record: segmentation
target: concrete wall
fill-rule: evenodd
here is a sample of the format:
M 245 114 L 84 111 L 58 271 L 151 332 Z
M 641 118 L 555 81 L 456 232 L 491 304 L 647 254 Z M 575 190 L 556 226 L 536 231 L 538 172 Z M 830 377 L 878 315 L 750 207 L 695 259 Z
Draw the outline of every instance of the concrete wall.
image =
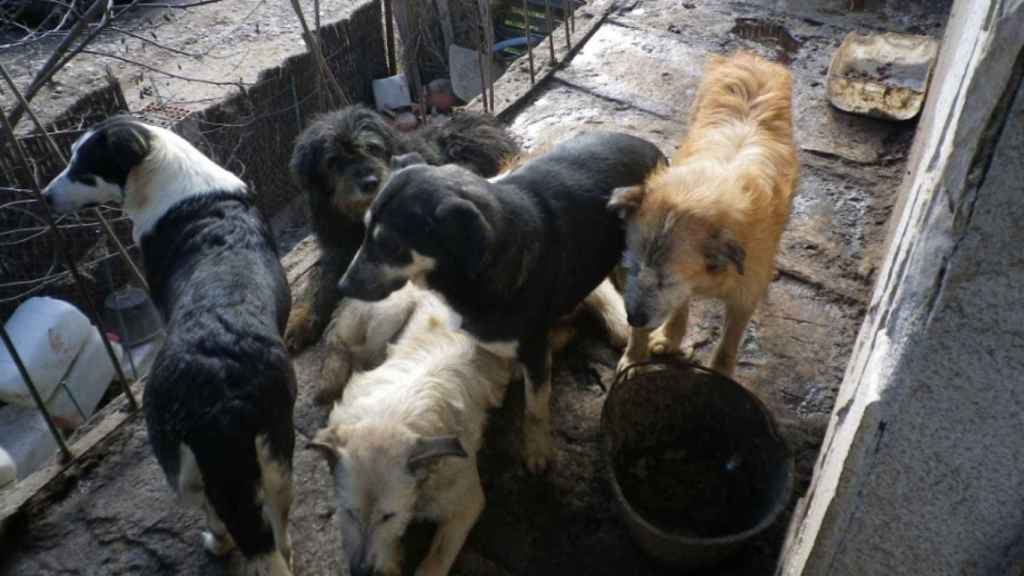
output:
M 798 510 L 779 571 L 780 575 L 1017 574 L 1024 556 L 1024 397 L 1024 309 L 1021 305 L 1024 263 L 1024 91 L 1020 90 L 1024 64 L 1024 0 L 958 0 L 954 6 L 900 205 L 890 237 L 888 253 L 837 401 L 810 491 Z

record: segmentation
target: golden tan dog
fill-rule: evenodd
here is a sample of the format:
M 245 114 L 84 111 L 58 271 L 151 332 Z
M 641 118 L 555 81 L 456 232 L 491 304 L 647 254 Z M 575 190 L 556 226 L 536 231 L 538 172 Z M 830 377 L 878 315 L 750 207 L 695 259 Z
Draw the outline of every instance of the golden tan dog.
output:
M 747 324 L 774 275 L 777 246 L 789 216 L 799 168 L 793 136 L 791 109 L 791 76 L 786 68 L 745 52 L 728 57 L 711 56 L 692 109 L 689 132 L 674 157 L 672 166 L 653 174 L 642 187 L 620 188 L 609 202 L 609 208 L 620 212 L 627 226 L 625 303 L 632 334 L 619 368 L 647 359 L 650 349 L 657 353 L 678 351 L 686 334 L 690 296 L 721 299 L 726 305 L 725 330 L 711 366 L 730 375 L 735 368 L 737 351 Z

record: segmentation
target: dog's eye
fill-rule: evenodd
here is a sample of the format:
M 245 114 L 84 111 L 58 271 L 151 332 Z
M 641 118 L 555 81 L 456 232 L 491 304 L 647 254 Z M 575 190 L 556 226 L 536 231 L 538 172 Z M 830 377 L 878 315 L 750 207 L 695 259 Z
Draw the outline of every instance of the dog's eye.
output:
M 382 515 L 380 519 L 380 523 L 385 523 L 391 520 L 395 517 L 395 513 L 386 513 Z

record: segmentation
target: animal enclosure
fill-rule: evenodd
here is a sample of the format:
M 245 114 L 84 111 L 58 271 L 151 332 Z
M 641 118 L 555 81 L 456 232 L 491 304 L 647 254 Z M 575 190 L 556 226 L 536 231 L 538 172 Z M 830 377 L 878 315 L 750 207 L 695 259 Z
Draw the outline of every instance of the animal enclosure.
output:
M 784 51 L 795 78 L 794 106 L 802 174 L 792 219 L 783 238 L 778 274 L 745 337 L 736 379 L 753 388 L 780 422 L 780 430 L 797 459 L 797 496 L 805 492 L 851 347 L 865 309 L 914 126 L 857 118 L 830 110 L 821 93 L 829 56 L 847 31 L 864 27 L 940 35 L 949 1 L 876 2 L 865 12 L 843 12 L 846 1 L 804 2 L 680 2 L 660 0 L 620 3 L 590 0 L 562 20 L 556 1 L 550 41 L 542 3 L 529 2 L 530 33 L 545 37 L 525 53 L 525 46 L 496 46 L 516 33 L 515 2 L 491 3 L 495 47 L 509 58 L 508 70 L 469 107 L 496 112 L 529 150 L 589 129 L 621 130 L 652 140 L 668 155 L 686 130 L 686 116 L 706 53 L 748 49 L 779 61 Z M 524 398 L 514 385 L 503 407 L 494 413 L 479 458 L 487 506 L 455 566 L 458 574 L 671 574 L 638 550 L 613 512 L 601 462 L 599 417 L 619 352 L 591 334 L 555 359 L 553 410 L 557 457 L 550 475 L 532 479 L 519 467 L 517 442 Z M 201 556 L 196 540 L 200 516 L 177 508 L 149 452 L 143 425 L 129 417 L 86 448 L 71 443 L 77 459 L 61 474 L 29 498 L 7 524 L 0 547 L 0 574 L 57 574 L 64 570 L 110 574 L 220 574 L 233 566 Z M 298 193 L 286 172 L 293 140 L 314 114 L 328 108 L 315 58 L 306 51 L 275 62 L 256 78 L 226 89 L 227 97 L 198 104 L 140 102 L 136 94 L 150 83 L 105 87 L 66 118 L 48 115 L 45 122 L 64 151 L 98 117 L 126 109 L 178 131 L 253 187 L 261 210 L 274 226 L 285 261 L 293 287 L 316 256 L 303 238 L 308 232 Z M 0 302 L 0 320 L 31 294 L 54 295 L 87 309 L 53 246 L 8 142 L 0 144 Z M 371 81 L 403 68 L 411 49 L 393 12 L 397 56 L 390 60 L 385 13 L 404 3 L 396 0 L 346 6 L 339 20 L 323 13 L 323 53 L 351 100 L 372 103 Z M 329 480 L 320 459 L 299 449 L 296 456 L 296 506 L 293 518 L 297 574 L 336 573 L 342 561 Z M 106 295 L 136 280 L 95 217 L 84 211 L 79 220 L 64 218 L 58 222 L 84 272 L 89 294 L 101 307 Z M 313 402 L 324 349 L 315 347 L 295 358 L 300 387 L 295 415 L 300 442 L 311 438 L 327 417 L 327 410 Z M 786 529 L 785 518 L 720 574 L 770 574 Z M 474 28 L 480 3 L 449 1 L 454 39 L 475 48 L 489 41 Z M 20 134 L 42 184 L 62 169 L 26 117 Z M 688 342 L 704 360 L 718 337 L 718 309 L 698 305 Z M 424 39 L 420 82 L 428 83 L 445 69 Z M 127 222 L 115 211 L 104 211 L 118 238 L 137 260 Z M 102 417 L 129 412 L 114 387 Z M 429 41 L 444 44 L 445 30 L 439 20 L 430 20 Z M 80 439 L 104 426 L 96 420 L 77 434 Z M 0 492 L 0 510 L 8 514 L 9 492 Z M 288 41 L 304 49 L 300 32 Z M 238 45 L 262 41 L 254 33 Z M 312 23 L 311 1 L 303 4 Z

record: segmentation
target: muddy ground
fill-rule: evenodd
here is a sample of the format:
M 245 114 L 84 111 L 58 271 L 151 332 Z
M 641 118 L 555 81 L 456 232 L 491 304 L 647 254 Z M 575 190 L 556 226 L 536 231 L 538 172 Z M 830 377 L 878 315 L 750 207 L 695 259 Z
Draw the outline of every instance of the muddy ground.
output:
M 669 154 L 686 128 L 685 114 L 695 90 L 705 54 L 747 47 L 790 62 L 796 83 L 795 110 L 802 165 L 801 185 L 779 259 L 779 274 L 753 320 L 743 346 L 737 378 L 759 394 L 775 414 L 796 457 L 799 481 L 794 499 L 806 489 L 817 452 L 866 305 L 915 126 L 856 118 L 830 109 L 823 98 L 825 73 L 831 53 L 849 30 L 889 30 L 940 35 L 950 0 L 868 0 L 865 12 L 849 13 L 847 0 L 629 0 L 621 3 L 570 63 L 542 88 L 512 121 L 513 129 L 529 147 L 589 128 L 620 129 L 653 139 Z M 533 478 L 522 469 L 518 453 L 522 390 L 515 386 L 493 418 L 481 461 L 488 506 L 474 529 L 455 569 L 459 574 L 670 574 L 638 551 L 613 512 L 599 452 L 599 415 L 618 353 L 594 337 L 581 339 L 555 361 L 554 408 L 557 460 L 546 475 Z M 3 575 L 222 574 L 222 562 L 205 557 L 198 545 L 201 515 L 176 506 L 148 450 L 140 420 L 122 429 L 109 448 L 62 494 L 38 505 L 0 565 Z M 344 574 L 325 466 L 312 454 L 299 450 L 296 459 L 297 504 L 292 518 L 297 574 Z M 322 353 L 314 348 L 296 359 L 301 391 L 296 414 L 302 443 L 325 421 L 327 411 L 311 403 Z M 708 573 L 733 575 L 771 574 L 786 524 L 782 522 L 729 564 Z M 719 334 L 719 311 L 715 305 L 696 305 L 688 341 L 701 361 L 707 358 Z M 780 49 L 764 30 L 778 31 L 779 25 L 793 38 Z

